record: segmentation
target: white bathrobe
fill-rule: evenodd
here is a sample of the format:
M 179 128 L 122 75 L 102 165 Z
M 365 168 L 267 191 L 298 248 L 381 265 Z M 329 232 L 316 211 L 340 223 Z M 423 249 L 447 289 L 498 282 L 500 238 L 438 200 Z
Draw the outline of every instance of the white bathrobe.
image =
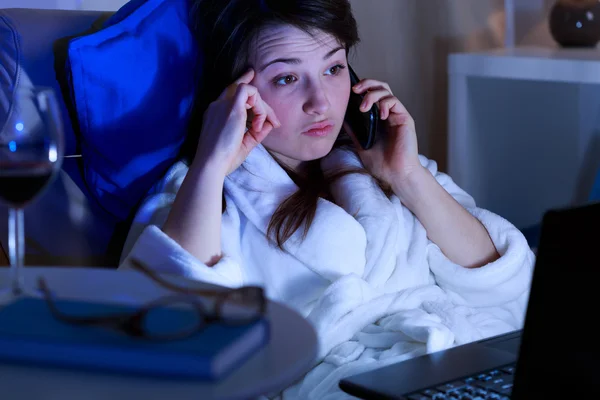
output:
M 501 257 L 497 261 L 476 269 L 464 268 L 450 261 L 428 237 L 422 223 L 394 196 L 387 198 L 370 175 L 353 174 L 340 179 L 331 189 L 336 204 L 320 198 L 314 221 L 305 240 L 301 240 L 302 229 L 296 232 L 281 251 L 267 241 L 265 235 L 271 217 L 279 204 L 298 188 L 263 147 L 253 150 L 244 165 L 225 179 L 227 208 L 222 218 L 222 249 L 225 257 L 210 269 L 160 231 L 187 171 L 183 163 L 175 164 L 142 205 L 136 217 L 123 252 L 122 267 L 127 267 L 127 255 L 134 255 L 160 272 L 180 274 L 190 278 L 231 287 L 255 283 L 264 287 L 268 296 L 297 310 L 312 323 L 317 332 L 320 344 L 317 362 L 306 376 L 280 395 L 286 399 L 326 399 L 348 398 L 338 389 L 338 382 L 343 377 L 416 356 L 521 328 L 523 324 L 534 260 L 534 256 L 521 232 L 500 216 L 476 207 L 474 200 L 454 183 L 448 175 L 438 172 L 436 163 L 421 156 L 421 162 L 450 194 L 486 227 Z M 324 171 L 337 168 L 362 166 L 357 155 L 348 151 L 334 149 L 321 163 Z

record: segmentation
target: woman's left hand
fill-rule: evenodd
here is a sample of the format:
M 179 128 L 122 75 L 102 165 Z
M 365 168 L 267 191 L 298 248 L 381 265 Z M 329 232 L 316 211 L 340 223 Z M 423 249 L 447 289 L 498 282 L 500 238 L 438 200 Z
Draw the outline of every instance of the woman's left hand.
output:
M 363 163 L 370 173 L 393 187 L 403 184 L 413 172 L 422 169 L 418 156 L 418 146 L 414 120 L 403 105 L 393 94 L 387 83 L 371 79 L 364 79 L 350 89 L 356 93 L 361 94 L 366 92 L 360 111 L 366 113 L 375 103 L 379 107 L 381 120 L 385 122 L 384 134 L 377 137 L 373 147 L 368 150 L 364 150 L 355 139 L 354 134 L 350 133 Z M 345 124 L 346 132 L 352 132 L 349 126 Z

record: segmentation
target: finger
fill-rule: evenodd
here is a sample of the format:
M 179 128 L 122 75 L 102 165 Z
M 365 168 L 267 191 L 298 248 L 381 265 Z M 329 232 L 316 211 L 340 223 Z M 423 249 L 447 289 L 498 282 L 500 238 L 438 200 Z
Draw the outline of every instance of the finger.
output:
M 415 122 L 404 106 L 398 101 L 393 103 L 392 107 L 390 108 L 390 112 L 388 118 L 388 122 L 390 127 L 400 126 L 403 125 L 412 127 L 414 130 Z
M 250 130 L 244 139 L 245 140 L 250 140 L 254 147 L 255 146 L 262 142 L 274 128 L 274 126 L 268 121 L 266 121 L 263 126 L 263 128 L 261 131 L 257 132 Z M 250 137 L 252 139 L 246 139 L 246 137 Z
M 259 144 L 264 140 L 273 129 L 273 126 L 268 120 L 264 125 L 263 129 L 259 132 L 255 132 L 250 129 L 244 136 L 242 141 L 242 145 L 244 149 L 245 154 L 247 155 Z
M 234 110 L 241 110 L 245 114 L 246 126 L 248 126 L 248 121 L 251 121 L 253 112 L 252 110 L 255 106 L 256 98 L 252 95 L 258 91 L 250 85 L 242 83 L 237 88 L 234 96 L 233 107 Z
M 250 82 L 254 79 L 255 73 L 254 69 L 250 68 L 235 81 L 234 84 L 239 85 L 243 83 L 246 84 L 250 84 Z
M 246 127 L 250 130 L 257 132 L 262 131 L 265 121 L 269 120 L 271 124 L 276 127 L 282 126 L 271 107 L 267 103 L 263 101 L 257 88 L 249 84 L 241 83 L 238 87 L 235 100 L 235 107 L 243 107 L 246 111 Z
M 267 110 L 267 120 L 272 124 L 274 128 L 278 128 L 281 127 L 281 123 L 277 116 L 276 115 L 274 110 L 265 102 L 265 106 Z
M 367 91 L 378 90 L 387 90 L 392 95 L 392 91 L 388 83 L 375 80 L 371 79 L 362 80 L 352 88 L 355 93 L 362 93 Z
M 388 120 L 392 115 L 400 123 L 404 123 L 407 121 L 412 119 L 412 117 L 404 105 L 395 97 L 392 98 L 394 100 L 386 99 L 386 103 L 389 103 L 389 107 L 387 115 Z M 399 115 L 403 118 L 398 119 Z
M 245 85 L 249 84 L 254 78 L 255 74 L 254 69 L 249 69 L 223 91 L 219 97 L 219 100 L 229 96 L 238 94 L 236 93 L 240 85 Z
M 262 129 L 262 124 L 264 120 L 263 114 L 265 114 L 263 103 L 258 92 L 257 88 L 249 84 L 241 83 L 237 88 L 234 100 L 234 109 L 244 109 L 246 120 L 246 128 L 253 129 L 258 132 Z
M 252 108 L 250 110 L 253 115 L 251 122 L 251 129 L 256 132 L 260 132 L 263 128 L 264 123 L 267 119 L 267 115 L 266 104 L 262 100 L 257 89 L 250 97 L 254 99 Z
M 262 98 L 257 90 L 255 95 L 253 96 L 254 104 L 250 111 L 253 115 L 252 122 L 253 127 L 256 132 L 260 132 L 263 128 L 264 122 L 269 121 L 273 127 L 280 127 L 281 123 L 277 117 L 274 111 Z
M 382 120 L 386 120 L 389 116 L 391 111 L 396 105 L 396 103 L 400 103 L 400 107 L 402 105 L 401 104 L 398 99 L 394 96 L 387 96 L 380 100 L 379 103 L 380 113 L 380 117 Z M 400 109 L 396 108 L 395 110 L 396 112 Z
M 360 110 L 364 112 L 368 111 L 373 105 L 378 102 L 382 99 L 387 97 L 391 95 L 388 91 L 384 90 L 378 90 L 374 91 L 369 91 L 364 97 L 362 102 L 360 106 Z

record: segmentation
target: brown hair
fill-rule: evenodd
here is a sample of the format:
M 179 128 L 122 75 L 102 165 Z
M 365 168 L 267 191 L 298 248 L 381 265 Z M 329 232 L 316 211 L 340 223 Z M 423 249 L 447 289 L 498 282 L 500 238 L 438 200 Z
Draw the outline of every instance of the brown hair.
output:
M 337 170 L 327 175 L 323 174 L 318 161 L 310 162 L 307 175 L 302 176 L 289 169 L 285 165 L 281 165 L 300 189 L 282 202 L 273 215 L 268 226 L 267 236 L 273 239 L 279 248 L 283 249 L 284 243 L 304 224 L 303 238 L 305 238 L 316 214 L 318 199 L 321 197 L 332 201 L 329 189 L 333 182 L 347 175 L 355 173 L 370 175 L 365 169 L 359 168 Z M 374 177 L 382 191 L 389 197 L 393 193 L 390 186 Z
M 346 55 L 359 42 L 358 29 L 348 0 L 193 0 L 191 11 L 191 24 L 194 30 L 202 60 L 198 69 L 199 73 L 198 90 L 187 140 L 182 149 L 182 157 L 190 163 L 195 155 L 199 135 L 201 131 L 203 113 L 228 85 L 249 68 L 248 64 L 251 42 L 264 27 L 278 25 L 291 25 L 311 35 L 318 31 L 334 36 L 346 47 Z M 318 198 L 330 198 L 329 187 L 333 181 L 351 173 L 369 174 L 366 170 L 358 168 L 337 171 L 325 177 L 321 170 L 319 160 L 309 161 L 306 175 L 301 175 L 279 163 L 300 189 L 281 203 L 270 220 L 267 235 L 281 250 L 286 241 L 304 224 L 303 238 L 306 236 L 316 213 Z M 342 132 L 333 147 L 352 147 L 351 139 Z M 389 197 L 391 190 L 383 182 L 378 183 Z M 227 205 L 223 196 L 223 211 Z

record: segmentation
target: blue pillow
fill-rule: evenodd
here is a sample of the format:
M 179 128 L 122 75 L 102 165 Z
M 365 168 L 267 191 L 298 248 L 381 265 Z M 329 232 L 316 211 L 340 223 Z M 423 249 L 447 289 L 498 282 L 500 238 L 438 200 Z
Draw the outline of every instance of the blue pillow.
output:
M 79 128 L 84 179 L 91 195 L 107 211 L 122 220 L 130 217 L 154 183 L 158 181 L 177 157 L 185 138 L 195 89 L 197 60 L 197 47 L 188 24 L 189 5 L 187 0 L 134 0 L 124 6 L 107 21 L 101 30 L 71 41 L 68 48 L 67 71 L 70 75 L 69 88 Z

